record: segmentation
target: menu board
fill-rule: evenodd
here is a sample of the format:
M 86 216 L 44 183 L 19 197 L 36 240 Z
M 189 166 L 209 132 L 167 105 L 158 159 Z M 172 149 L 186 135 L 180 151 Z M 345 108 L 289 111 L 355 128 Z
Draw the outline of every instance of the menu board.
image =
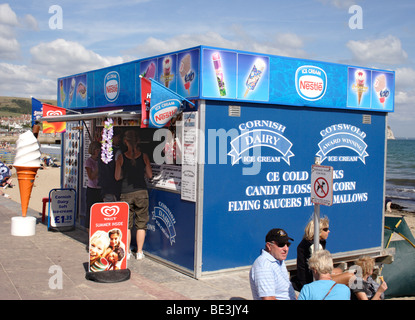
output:
M 151 164 L 153 175 L 153 179 L 149 186 L 180 192 L 181 188 L 181 167 L 177 165 L 167 165 L 169 164 L 158 165 L 153 163 Z
M 182 180 L 181 199 L 196 202 L 197 172 L 197 148 L 198 134 L 197 136 L 198 128 L 198 112 L 184 112 L 183 115 L 182 140 L 183 144 L 182 163 Z

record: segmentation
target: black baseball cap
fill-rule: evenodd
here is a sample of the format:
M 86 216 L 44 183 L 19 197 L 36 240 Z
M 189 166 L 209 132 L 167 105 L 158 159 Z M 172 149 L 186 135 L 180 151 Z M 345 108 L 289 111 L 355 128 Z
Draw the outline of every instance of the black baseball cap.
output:
M 294 239 L 290 238 L 286 232 L 282 229 L 278 228 L 273 228 L 275 229 L 271 229 L 266 236 L 265 240 L 266 242 L 270 242 L 274 241 L 278 244 L 284 244 L 289 242 L 289 240 L 294 241 Z

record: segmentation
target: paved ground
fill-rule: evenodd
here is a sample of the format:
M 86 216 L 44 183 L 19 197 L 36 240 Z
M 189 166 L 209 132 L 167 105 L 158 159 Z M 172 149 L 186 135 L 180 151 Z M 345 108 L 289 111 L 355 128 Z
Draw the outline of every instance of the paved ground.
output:
M 46 225 L 42 223 L 40 213 L 30 209 L 27 214 L 37 218 L 36 232 L 34 236 L 27 237 L 11 236 L 11 218 L 22 214 L 20 204 L 0 196 L 0 231 L 4 238 L 4 242 L 0 249 L 0 300 L 52 300 L 56 299 L 75 300 L 112 300 L 123 299 L 156 300 L 252 300 L 247 270 L 206 276 L 198 280 L 171 269 L 156 261 L 146 258 L 142 261 L 130 260 L 128 268 L 131 272 L 130 280 L 114 283 L 101 283 L 85 279 L 89 256 L 87 248 L 87 232 L 76 230 L 64 233 L 48 231 Z

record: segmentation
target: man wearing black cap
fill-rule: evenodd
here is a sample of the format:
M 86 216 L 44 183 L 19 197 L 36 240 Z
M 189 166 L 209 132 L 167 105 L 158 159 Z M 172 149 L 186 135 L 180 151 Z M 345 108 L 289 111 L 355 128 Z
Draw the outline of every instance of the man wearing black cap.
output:
M 262 249 L 261 254 L 255 261 L 250 272 L 250 284 L 253 297 L 256 300 L 296 300 L 294 289 L 290 281 L 288 272 L 285 265 L 285 261 L 288 254 L 290 243 L 289 241 L 295 241 L 287 235 L 287 233 L 282 229 L 276 228 L 269 231 L 265 239 L 265 249 Z

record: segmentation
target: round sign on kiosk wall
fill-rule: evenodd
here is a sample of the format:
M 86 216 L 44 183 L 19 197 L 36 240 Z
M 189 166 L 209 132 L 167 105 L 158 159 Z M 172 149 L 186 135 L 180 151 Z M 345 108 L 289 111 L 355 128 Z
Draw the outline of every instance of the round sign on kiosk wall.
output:
M 311 201 L 315 204 L 319 204 L 329 206 L 333 205 L 333 167 L 329 166 L 313 165 L 311 173 Z

